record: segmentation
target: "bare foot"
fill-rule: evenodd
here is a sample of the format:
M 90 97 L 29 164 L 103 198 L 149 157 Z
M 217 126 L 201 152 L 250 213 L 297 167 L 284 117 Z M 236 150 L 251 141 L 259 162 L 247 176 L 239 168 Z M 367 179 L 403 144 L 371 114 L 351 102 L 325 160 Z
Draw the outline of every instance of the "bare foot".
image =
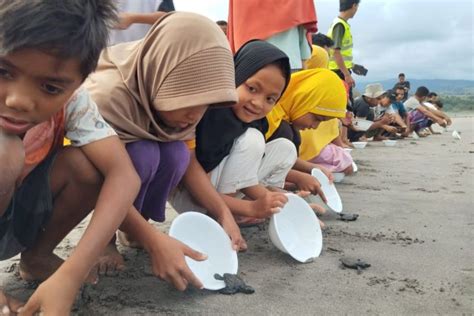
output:
M 0 315 L 16 315 L 18 309 L 24 305 L 22 302 L 14 298 L 7 295 L 1 290 L 0 291 Z
M 50 277 L 57 270 L 64 261 L 64 260 L 59 257 L 53 253 L 46 255 L 36 255 L 28 251 L 26 251 L 21 254 L 21 257 L 19 267 L 19 272 L 22 279 L 28 282 L 43 281 Z M 97 283 L 98 279 L 96 271 L 91 271 L 87 278 L 85 282 L 93 284 Z
M 100 275 L 114 276 L 118 274 L 118 272 L 124 270 L 125 266 L 124 260 L 122 256 L 118 251 L 114 241 L 108 244 L 105 249 L 103 253 L 99 258 L 95 268 Z
M 143 249 L 144 247 L 139 242 L 132 239 L 125 233 L 121 231 L 118 231 L 117 233 L 118 241 L 119 241 L 121 245 L 132 248 Z
M 40 281 L 44 281 L 56 271 L 64 261 L 64 260 L 59 257 L 53 253 L 46 255 L 36 255 L 28 251 L 26 251 L 21 254 L 21 258 L 19 266 L 19 272 L 22 279 L 29 282 Z
M 310 207 L 315 211 L 317 215 L 322 215 L 326 213 L 326 209 L 323 207 L 315 203 L 309 203 Z

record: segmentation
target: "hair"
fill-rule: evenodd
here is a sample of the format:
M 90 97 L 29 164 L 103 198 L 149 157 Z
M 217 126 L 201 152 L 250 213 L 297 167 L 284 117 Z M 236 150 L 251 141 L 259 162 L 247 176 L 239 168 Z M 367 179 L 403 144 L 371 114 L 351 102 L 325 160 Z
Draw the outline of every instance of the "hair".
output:
M 384 94 L 383 96 L 385 96 L 389 98 L 392 103 L 395 102 L 396 102 L 396 94 L 394 90 L 387 90 Z
M 226 26 L 229 24 L 225 21 L 223 20 L 220 20 L 216 21 L 216 24 L 220 26 Z
M 429 92 L 428 88 L 424 87 L 426 86 L 421 86 L 419 87 L 418 87 L 415 93 L 416 96 L 420 97 L 424 97 L 428 96 Z
M 436 100 L 436 101 L 431 102 L 436 106 L 440 108 L 443 108 L 443 104 L 440 100 Z
M 113 0 L 0 0 L 0 55 L 6 55 L 20 49 L 37 49 L 62 59 L 77 58 L 80 63 L 80 71 L 84 79 L 95 70 L 101 51 L 107 45 L 109 28 L 117 21 L 116 9 Z
M 430 92 L 427 96 L 427 97 L 432 98 L 433 97 L 437 97 L 438 95 L 438 94 L 434 92 Z
M 315 45 L 322 47 L 330 47 L 334 46 L 334 41 L 329 37 L 322 33 L 312 34 L 312 43 Z
M 405 74 L 403 73 L 401 73 L 397 76 L 400 77 L 405 77 Z
M 360 2 L 360 0 L 340 0 L 340 2 L 339 11 L 341 12 L 349 10 L 355 5 L 359 4 Z

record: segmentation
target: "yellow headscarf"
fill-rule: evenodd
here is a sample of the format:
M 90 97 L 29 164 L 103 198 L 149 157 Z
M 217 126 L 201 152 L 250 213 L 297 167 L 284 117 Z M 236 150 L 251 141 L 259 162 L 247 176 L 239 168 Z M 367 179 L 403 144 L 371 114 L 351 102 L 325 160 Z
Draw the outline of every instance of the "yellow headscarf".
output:
M 328 68 L 329 59 L 329 55 L 325 49 L 321 47 L 316 45 L 312 45 L 312 54 L 310 58 L 305 62 L 306 69 L 323 68 Z
M 332 120 L 320 123 L 316 129 L 308 129 L 300 132 L 301 140 L 301 144 L 299 148 L 299 158 L 306 160 L 312 159 L 318 156 L 323 148 L 334 140 L 339 134 L 339 123 L 338 119 L 332 119 Z M 305 65 L 307 69 L 320 68 L 328 68 L 329 56 L 326 50 L 320 46 L 312 45 L 312 54 L 311 58 L 307 60 Z
M 320 68 L 301 71 L 292 74 L 290 82 L 283 96 L 267 116 L 269 125 L 269 129 L 266 135 L 267 140 L 272 135 L 279 126 L 282 120 L 290 122 L 303 116 L 309 113 L 328 117 L 339 118 L 345 117 L 347 100 L 344 86 L 341 79 L 333 72 L 327 69 Z

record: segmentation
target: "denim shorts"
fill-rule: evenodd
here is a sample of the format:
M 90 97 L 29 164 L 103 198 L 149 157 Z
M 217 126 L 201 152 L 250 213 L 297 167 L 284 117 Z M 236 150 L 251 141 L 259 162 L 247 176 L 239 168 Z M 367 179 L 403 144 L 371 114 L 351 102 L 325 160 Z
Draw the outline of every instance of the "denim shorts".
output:
M 56 154 L 51 154 L 42 162 L 25 178 L 20 186 L 16 189 L 7 209 L 0 219 L 0 260 L 4 260 L 14 256 L 33 245 L 39 234 L 44 228 L 51 216 L 53 208 L 53 197 L 50 185 L 50 173 Z

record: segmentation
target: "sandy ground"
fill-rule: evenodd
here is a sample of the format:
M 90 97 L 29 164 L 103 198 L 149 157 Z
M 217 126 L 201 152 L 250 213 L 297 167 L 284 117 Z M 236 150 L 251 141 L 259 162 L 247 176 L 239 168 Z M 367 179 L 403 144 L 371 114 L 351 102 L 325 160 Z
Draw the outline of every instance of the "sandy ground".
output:
M 357 221 L 347 223 L 336 220 L 335 216 L 327 215 L 323 217 L 328 227 L 324 234 L 324 247 L 321 256 L 311 263 L 300 264 L 276 249 L 269 239 L 266 226 L 243 229 L 243 233 L 249 243 L 249 251 L 239 254 L 239 271 L 246 281 L 256 289 L 256 294 L 227 296 L 208 291 L 191 289 L 181 293 L 152 275 L 146 254 L 142 251 L 125 248 L 119 248 L 126 258 L 127 270 L 117 277 L 103 278 L 97 286 L 85 286 L 73 312 L 78 315 L 118 315 L 219 314 L 265 315 L 284 314 L 304 315 L 315 314 L 373 315 L 430 314 L 457 315 L 474 313 L 474 235 L 473 196 L 474 142 L 473 135 L 474 118 L 456 118 L 454 128 L 462 132 L 462 141 L 454 140 L 449 133 L 415 141 L 407 140 L 399 142 L 397 148 L 386 148 L 380 143 L 370 143 L 364 150 L 354 150 L 353 155 L 360 168 L 358 175 L 345 178 L 338 188 L 344 203 L 345 211 L 358 213 L 361 217 Z M 32 293 L 34 286 L 19 280 L 17 272 L 18 257 L 0 264 L 0 281 L 11 294 L 24 298 Z M 338 260 L 344 255 L 358 256 L 371 263 L 372 267 L 360 274 L 353 270 L 342 270 Z M 65 258 L 84 229 L 84 222 L 58 248 L 57 253 Z M 170 221 L 157 227 L 167 231 Z M 169 210 L 169 220 L 173 217 L 173 211 Z

